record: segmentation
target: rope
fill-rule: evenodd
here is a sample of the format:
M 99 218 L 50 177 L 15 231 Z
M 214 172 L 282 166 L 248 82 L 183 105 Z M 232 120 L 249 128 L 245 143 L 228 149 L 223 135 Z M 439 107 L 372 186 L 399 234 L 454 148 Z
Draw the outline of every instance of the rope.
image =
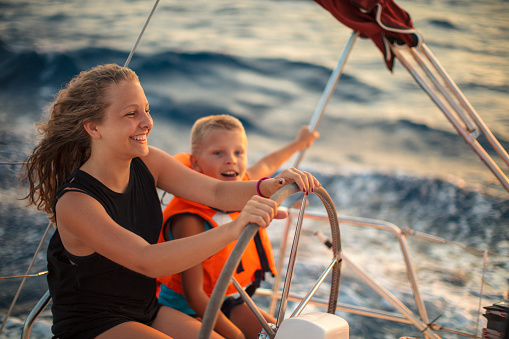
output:
M 30 274 L 14 276 L 0 277 L 0 280 L 9 279 L 19 278 L 34 277 L 41 276 L 49 273 L 47 272 L 49 271 L 45 271 L 34 274 Z
M 168 192 L 164 191 L 161 197 L 160 202 L 163 207 L 167 205 L 168 204 L 164 202 L 164 197 L 165 197 L 167 193 Z
M 0 162 L 0 165 L 22 165 L 26 164 L 26 162 Z

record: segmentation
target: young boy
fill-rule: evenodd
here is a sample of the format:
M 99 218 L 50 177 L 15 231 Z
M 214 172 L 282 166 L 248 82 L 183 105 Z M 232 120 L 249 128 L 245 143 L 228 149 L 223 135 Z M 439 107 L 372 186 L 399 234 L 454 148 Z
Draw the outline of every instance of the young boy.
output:
M 258 180 L 273 173 L 296 152 L 310 146 L 319 135 L 319 132 L 310 132 L 307 126 L 302 127 L 294 141 L 264 157 L 248 168 L 247 163 L 247 140 L 245 131 L 240 121 L 230 115 L 214 115 L 201 118 L 195 122 L 191 132 L 191 154 L 181 153 L 175 156 L 179 161 L 201 173 L 225 181 Z M 235 244 L 234 241 L 214 255 L 198 265 L 178 274 L 158 278 L 160 289 L 158 297 L 162 304 L 200 318 L 204 315 L 210 296 L 221 271 Z M 221 211 L 175 196 L 163 212 L 163 228 L 159 242 L 192 236 L 234 220 L 239 215 L 238 211 L 229 212 Z M 251 295 L 264 278 L 265 273 L 269 272 L 274 276 L 276 272 L 270 241 L 265 230 L 260 228 L 258 232 L 248 246 L 234 275 L 235 279 L 244 287 L 251 284 L 246 290 Z M 240 298 L 227 297 L 221 308 L 214 330 L 227 338 L 257 338 L 262 328 L 253 314 Z M 260 310 L 266 320 L 270 323 L 276 322 L 272 316 Z M 236 293 L 235 288 L 231 283 L 226 293 L 228 295 Z

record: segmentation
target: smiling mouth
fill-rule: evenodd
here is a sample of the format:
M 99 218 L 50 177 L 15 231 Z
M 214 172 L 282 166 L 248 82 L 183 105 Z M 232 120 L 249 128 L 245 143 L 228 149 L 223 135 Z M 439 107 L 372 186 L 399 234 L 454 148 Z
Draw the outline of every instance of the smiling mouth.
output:
M 130 138 L 136 141 L 146 141 L 147 139 L 147 135 L 143 134 L 145 135 L 141 135 L 130 137 Z
M 224 177 L 231 178 L 236 178 L 238 176 L 238 172 L 232 171 L 227 171 L 220 174 Z

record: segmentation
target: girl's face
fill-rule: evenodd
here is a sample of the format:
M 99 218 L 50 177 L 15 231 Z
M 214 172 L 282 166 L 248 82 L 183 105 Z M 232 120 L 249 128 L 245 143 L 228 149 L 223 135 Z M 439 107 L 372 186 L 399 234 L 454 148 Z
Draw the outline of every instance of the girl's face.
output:
M 128 159 L 145 156 L 149 153 L 147 141 L 148 135 L 153 126 L 153 121 L 149 112 L 149 105 L 143 90 L 139 82 L 133 81 L 125 81 L 113 85 L 107 90 L 106 99 L 111 103 L 106 110 L 104 120 L 97 127 L 102 141 L 102 145 L 114 155 L 119 156 L 125 155 Z
M 247 169 L 247 142 L 245 134 L 243 132 L 236 130 L 233 131 L 221 129 L 212 129 L 205 134 L 198 152 L 191 157 L 192 164 L 194 169 L 204 174 L 223 181 L 242 181 Z

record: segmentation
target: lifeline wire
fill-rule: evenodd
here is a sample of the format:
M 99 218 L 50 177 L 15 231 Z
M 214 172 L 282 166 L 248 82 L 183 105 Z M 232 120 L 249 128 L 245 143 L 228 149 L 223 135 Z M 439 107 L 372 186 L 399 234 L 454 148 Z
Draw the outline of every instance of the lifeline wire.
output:
M 23 279 L 11 305 L 9 310 L 6 315 L 2 324 L 0 327 L 0 333 L 1 333 L 6 323 L 8 318 L 10 315 L 19 295 L 22 288 L 23 287 L 27 277 L 34 276 L 28 274 L 30 271 L 35 261 L 35 259 L 47 235 L 49 230 L 52 223 L 50 222 L 35 254 L 27 270 L 27 273 L 23 277 Z M 137 40 L 130 53 L 123 67 L 128 67 L 131 59 L 150 21 L 152 16 L 156 9 L 159 2 L 159 0 L 156 1 L 144 25 L 142 30 L 139 35 Z M 6 165 L 20 165 L 24 163 L 0 163 Z
M 408 227 L 404 227 L 402 230 L 404 234 L 412 235 L 412 236 L 441 244 L 447 245 L 451 245 L 468 250 L 473 252 L 482 253 L 486 253 L 494 256 L 509 257 L 508 255 L 503 254 L 480 249 L 462 244 L 457 242 L 449 241 L 443 238 L 427 234 L 413 230 Z
M 155 12 L 157 6 L 159 2 L 159 0 L 156 0 L 156 1 L 144 25 L 142 30 L 139 35 L 137 40 L 130 53 L 124 65 L 124 67 L 128 67 L 128 66 L 133 55 L 148 25 L 154 12 Z
M 21 165 L 26 164 L 25 162 L 0 162 L 0 165 Z
M 476 336 L 478 332 L 479 318 L 480 318 L 482 302 L 483 290 L 485 279 L 486 267 L 489 260 L 488 257 L 488 252 L 487 249 L 484 253 L 483 262 L 483 269 L 482 278 L 479 301 L 478 312 L 475 332 Z

